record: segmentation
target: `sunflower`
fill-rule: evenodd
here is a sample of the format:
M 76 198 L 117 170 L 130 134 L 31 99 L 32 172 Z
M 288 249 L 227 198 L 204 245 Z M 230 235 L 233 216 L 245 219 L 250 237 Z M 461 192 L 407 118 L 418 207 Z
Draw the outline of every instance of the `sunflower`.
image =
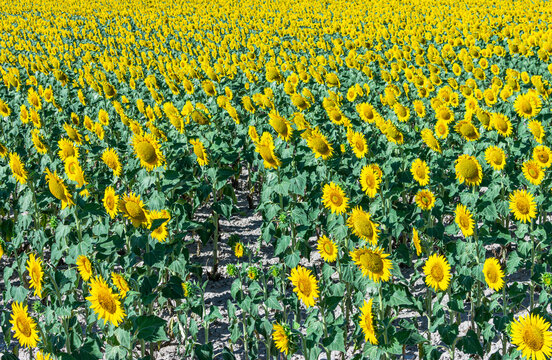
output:
M 27 182 L 27 172 L 24 167 L 24 165 L 21 160 L 18 154 L 10 151 L 9 156 L 9 165 L 11 169 L 13 175 L 17 182 L 24 184 Z
M 45 354 L 41 351 L 43 350 L 39 350 L 35 357 L 35 360 L 54 360 L 51 356 L 50 358 L 50 354 Z
M 534 117 L 540 112 L 542 104 L 538 95 L 536 94 L 529 93 L 525 94 L 519 94 L 514 102 L 514 108 L 517 114 L 521 117 L 529 119 Z
M 103 151 L 102 156 L 102 160 L 113 172 L 114 176 L 119 177 L 121 174 L 122 170 L 122 166 L 117 153 L 114 148 L 108 148 Z
M 281 162 L 276 156 L 274 151 L 275 149 L 274 142 L 271 134 L 267 132 L 264 132 L 261 137 L 260 141 L 256 143 L 256 151 L 260 154 L 263 159 L 264 164 L 265 168 L 277 168 L 281 166 Z
M 381 180 L 381 176 L 378 175 L 371 165 L 366 165 L 362 168 L 359 180 L 363 191 L 371 198 L 375 197 L 377 193 L 380 186 Z
M 78 130 L 66 123 L 63 126 L 67 134 L 67 135 L 70 139 L 72 141 L 76 143 L 81 144 L 82 142 L 82 137 Z
M 73 156 L 70 156 L 65 159 L 64 165 L 66 174 L 69 180 L 75 181 L 77 184 L 77 188 L 80 188 L 85 185 L 84 173 L 77 158 Z
M 117 206 L 119 202 L 119 198 L 118 194 L 117 196 L 113 187 L 110 186 L 105 189 L 103 200 L 103 204 L 106 211 L 112 219 L 117 215 L 118 211 L 118 210 Z
M 164 161 L 164 157 L 160 149 L 159 141 L 151 134 L 142 135 L 138 134 L 135 134 L 132 139 L 132 143 L 134 150 L 136 156 L 140 161 L 141 166 L 145 168 L 147 171 L 151 171 L 156 168 L 162 165 Z
M 318 251 L 320 255 L 325 261 L 330 262 L 335 261 L 338 255 L 338 250 L 336 244 L 325 235 L 324 235 L 318 239 L 317 246 Z
M 269 112 L 269 123 L 278 134 L 281 139 L 285 141 L 289 141 L 293 132 L 293 128 L 291 126 L 290 122 L 281 116 L 277 110 L 274 109 Z
M 455 222 L 460 228 L 464 237 L 472 236 L 474 232 L 474 221 L 471 213 L 463 204 L 458 204 L 455 211 Z
M 373 323 L 374 321 L 372 311 L 373 298 L 368 301 L 368 302 L 364 301 L 364 305 L 360 309 L 361 314 L 359 316 L 360 322 L 360 326 L 363 332 L 365 337 L 365 341 L 369 341 L 373 345 L 377 345 L 378 341 L 375 332 L 375 328 Z
M 488 164 L 492 166 L 494 170 L 499 171 L 503 169 L 505 165 L 505 160 L 506 156 L 503 150 L 500 148 L 496 146 L 489 146 L 485 151 L 485 159 Z
M 424 105 L 422 101 L 420 100 L 415 100 L 413 103 L 414 109 L 418 117 L 421 118 L 425 117 L 426 113 L 426 110 Z
M 314 128 L 309 134 L 306 139 L 308 145 L 314 153 L 316 158 L 322 157 L 323 160 L 325 160 L 332 156 L 333 152 L 333 148 L 324 135 L 320 132 L 318 128 Z
M 446 123 L 450 123 L 454 121 L 454 114 L 450 108 L 449 107 L 445 105 L 440 105 L 435 111 L 435 116 L 437 120 L 442 120 L 446 122 Z
M 512 322 L 510 333 L 513 345 L 517 345 L 517 349 L 522 352 L 522 354 L 525 358 L 535 360 L 544 360 L 552 355 L 552 333 L 549 329 L 551 324 L 539 315 L 533 314 L 527 314 Z
M 460 184 L 465 182 L 467 186 L 475 185 L 479 185 L 482 180 L 482 170 L 481 166 L 476 158 L 466 154 L 462 154 L 456 161 L 455 170 L 456 174 L 456 178 L 458 179 Z
M 160 242 L 164 242 L 168 235 L 167 225 L 171 218 L 169 213 L 167 210 L 163 210 L 159 211 L 155 210 L 150 212 L 150 218 L 151 222 L 158 219 L 166 219 L 162 224 L 152 231 L 151 236 Z
M 345 195 L 345 193 L 340 186 L 332 182 L 330 184 L 326 184 L 323 189 L 323 194 L 322 199 L 323 205 L 333 213 L 338 215 L 345 212 L 348 206 L 348 199 Z
M 56 172 L 52 173 L 50 171 L 47 167 L 45 171 L 46 173 L 46 178 L 51 194 L 56 198 L 62 202 L 62 209 L 68 206 L 70 207 L 75 205 L 72 199 L 72 195 L 68 192 L 67 188 L 63 182 L 63 180 L 58 176 Z
M 32 134 L 32 141 L 34 146 L 36 150 L 39 154 L 45 154 L 48 150 L 47 146 L 43 143 L 38 129 L 33 129 Z
M 319 296 L 317 280 L 311 273 L 311 271 L 301 266 L 297 266 L 296 268 L 292 269 L 291 274 L 288 278 L 292 283 L 295 286 L 293 290 L 304 304 L 307 308 L 315 305 L 315 299 Z
M 196 154 L 197 161 L 200 166 L 204 166 L 209 164 L 209 159 L 204 146 L 203 142 L 198 139 L 190 139 L 189 141 L 192 146 L 193 144 L 193 149 L 195 156 Z
M 347 221 L 348 227 L 352 230 L 353 234 L 357 235 L 361 239 L 367 241 L 372 245 L 376 245 L 378 238 L 378 225 L 371 220 L 371 215 L 369 212 L 365 212 L 360 206 L 356 206 L 358 207 L 353 208 L 351 213 Z
M 134 227 L 142 226 L 147 227 L 150 225 L 150 213 L 145 208 L 143 203 L 140 198 L 140 195 L 136 195 L 132 192 L 128 193 L 130 194 L 126 194 L 118 201 L 118 207 L 120 212 L 131 221 Z
M 447 138 L 449 131 L 448 123 L 445 121 L 441 119 L 436 122 L 434 130 L 435 134 L 438 138 L 443 139 Z
M 430 190 L 426 189 L 423 189 L 419 190 L 415 197 L 415 201 L 418 207 L 423 210 L 430 210 L 434 207 L 435 203 L 435 195 Z
M 243 257 L 244 253 L 244 248 L 242 243 L 238 242 L 234 245 L 234 255 L 238 258 L 239 258 Z
M 76 263 L 79 273 L 83 279 L 84 281 L 88 281 L 92 275 L 92 266 L 90 260 L 84 255 L 80 255 L 77 259 Z
M 496 258 L 491 257 L 486 260 L 483 267 L 483 271 L 486 282 L 488 286 L 496 291 L 498 291 L 503 287 L 504 283 L 504 273 L 501 268 L 499 262 Z
M 506 115 L 499 113 L 493 113 L 491 117 L 491 123 L 494 129 L 496 129 L 499 134 L 505 137 L 509 137 L 512 133 L 513 129 L 512 125 L 510 121 L 507 117 Z
M 535 160 L 528 160 L 523 163 L 522 170 L 525 178 L 532 184 L 539 186 L 542 181 L 544 177 L 544 169 L 541 167 L 539 162 Z
M 40 258 L 36 258 L 34 254 L 30 254 L 29 258 L 27 261 L 27 266 L 26 268 L 29 273 L 30 279 L 29 283 L 30 287 L 34 289 L 34 295 L 41 297 L 42 285 L 44 274 L 42 267 L 42 261 Z
M 0 99 L 0 116 L 4 117 L 8 117 L 11 113 L 11 110 L 8 105 L 4 101 Z
M 420 240 L 418 230 L 415 228 L 413 228 L 413 232 L 412 239 L 414 246 L 415 247 L 417 256 L 420 256 L 422 252 Z
M 28 306 L 26 305 L 23 307 L 22 303 L 14 302 L 12 305 L 12 311 L 10 323 L 12 324 L 12 329 L 15 333 L 14 337 L 19 341 L 20 346 L 31 348 L 35 348 L 40 340 L 36 329 L 37 325 L 35 321 L 28 315 Z
M 428 184 L 430 179 L 429 174 L 429 168 L 426 162 L 418 158 L 412 163 L 410 170 L 413 176 L 414 180 L 415 180 L 422 186 L 424 186 Z
M 450 266 L 445 257 L 442 255 L 433 254 L 427 259 L 425 264 L 423 270 L 426 276 L 425 283 L 426 281 L 427 286 L 434 288 L 436 290 L 446 290 L 449 285 L 451 277 L 450 270 Z
M 534 138 L 538 143 L 542 143 L 543 139 L 545 135 L 545 131 L 541 122 L 537 120 L 533 120 L 528 123 L 528 127 Z
M 124 277 L 119 274 L 112 272 L 111 277 L 111 279 L 113 283 L 119 291 L 121 298 L 125 298 L 128 291 L 129 291 L 129 287 L 127 282 L 124 278 Z
M 59 150 L 58 155 L 62 161 L 65 161 L 68 157 L 73 156 L 77 158 L 78 158 L 79 154 L 78 149 L 74 144 L 73 142 L 64 138 L 63 138 L 59 140 L 58 144 Z
M 551 166 L 552 162 L 552 152 L 549 147 L 541 145 L 542 146 L 536 146 L 533 150 L 532 156 L 535 161 L 543 168 L 547 168 Z
M 347 139 L 356 157 L 360 159 L 364 157 L 368 151 L 367 143 L 364 135 L 360 132 L 348 131 L 347 135 Z
M 509 196 L 509 206 L 510 210 L 515 216 L 516 220 L 524 222 L 530 221 L 536 217 L 536 209 L 537 207 L 533 195 L 529 192 L 525 190 L 516 190 L 511 194 Z
M 377 283 L 380 281 L 389 281 L 391 276 L 390 269 L 392 269 L 392 261 L 386 258 L 391 255 L 383 253 L 383 248 L 370 249 L 363 247 L 350 252 L 350 256 L 357 266 L 361 269 L 363 276 L 367 276 L 372 280 Z
M 475 126 L 474 126 L 470 120 L 461 120 L 456 124 L 454 128 L 456 132 L 462 136 L 466 141 L 474 141 L 478 140 L 480 136 L 479 132 Z
M 434 151 L 441 153 L 441 149 L 440 145 L 438 141 L 435 137 L 431 129 L 426 129 L 422 130 L 421 135 L 422 139 L 427 146 Z
M 114 294 L 112 290 L 101 276 L 97 276 L 91 280 L 89 291 L 91 295 L 85 299 L 91 302 L 90 308 L 98 315 L 98 318 L 104 320 L 104 326 L 109 321 L 116 327 L 122 322 L 124 317 L 126 316 L 124 311 L 121 306 L 120 299 L 120 295 Z
M 280 352 L 284 352 L 287 356 L 290 346 L 290 337 L 291 333 L 289 328 L 287 326 L 283 326 L 279 324 L 274 324 L 273 326 L 274 332 L 272 333 L 272 337 L 276 347 Z
M 376 119 L 380 117 L 380 116 L 371 104 L 367 103 L 360 103 L 356 106 L 356 110 L 362 120 L 368 123 L 374 123 Z
M 1 142 L 0 144 L 0 157 L 5 158 L 8 154 L 8 150 Z

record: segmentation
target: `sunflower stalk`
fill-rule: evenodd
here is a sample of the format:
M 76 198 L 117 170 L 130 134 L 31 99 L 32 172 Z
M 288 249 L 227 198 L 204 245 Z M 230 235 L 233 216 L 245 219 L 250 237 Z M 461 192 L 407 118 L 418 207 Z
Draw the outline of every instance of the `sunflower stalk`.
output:
M 535 260 L 535 248 L 536 238 L 533 233 L 534 229 L 534 223 L 531 219 L 530 225 L 531 241 L 532 244 L 531 249 L 531 260 L 530 277 L 529 282 L 530 280 L 530 312 L 532 312 L 534 308 L 534 300 L 535 284 L 533 280 L 534 270 L 536 258 Z

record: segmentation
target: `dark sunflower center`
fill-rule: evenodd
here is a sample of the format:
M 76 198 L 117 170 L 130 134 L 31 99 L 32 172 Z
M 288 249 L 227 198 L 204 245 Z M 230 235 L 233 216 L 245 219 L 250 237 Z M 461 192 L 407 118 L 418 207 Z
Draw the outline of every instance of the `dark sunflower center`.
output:
M 20 316 L 17 317 L 16 324 L 17 328 L 21 334 L 22 333 L 27 338 L 31 336 L 31 329 L 29 321 L 24 317 L 20 315 Z
M 532 178 L 538 178 L 539 174 L 539 170 L 534 167 L 529 167 L 528 172 L 529 176 Z
M 152 144 L 146 141 L 143 141 L 137 144 L 137 150 L 138 154 L 143 161 L 149 164 L 154 163 L 155 163 L 157 158 L 156 154 L 155 149 Z
M 318 137 L 313 137 L 311 141 L 316 152 L 321 153 L 319 154 L 325 155 L 329 154 L 330 150 L 328 146 L 324 140 Z
M 38 284 L 40 280 L 40 276 L 39 271 L 38 269 L 33 269 L 31 272 L 31 277 L 34 283 L 34 284 Z
M 431 275 L 435 281 L 439 282 L 444 278 L 444 274 L 442 266 L 439 264 L 435 264 L 431 269 Z
M 114 314 L 116 311 L 116 304 L 113 298 L 109 293 L 105 291 L 101 291 L 98 295 L 98 301 L 101 307 L 106 311 L 111 314 Z
M 362 215 L 357 218 L 355 222 L 355 226 L 359 234 L 369 239 L 371 239 L 373 235 L 373 229 L 371 221 L 366 217 L 366 216 Z
M 495 269 L 491 269 L 486 272 L 486 275 L 490 283 L 496 283 L 498 279 L 498 275 Z
M 475 128 L 470 124 L 463 124 L 461 128 L 461 132 L 465 137 L 470 138 L 475 137 L 476 133 L 475 132 Z
M 522 99 L 520 106 L 520 109 L 523 114 L 528 114 L 528 115 L 532 114 L 532 106 L 530 102 L 526 99 Z
M 307 278 L 300 278 L 297 286 L 300 292 L 305 295 L 308 296 L 310 295 L 311 291 L 311 283 L 309 279 Z
M 355 143 L 356 149 L 359 151 L 363 151 L 364 149 L 364 143 L 361 139 L 357 139 Z
M 131 201 L 130 201 L 125 204 L 125 208 L 126 208 L 128 214 L 134 219 L 142 222 L 145 221 L 145 214 L 142 208 L 136 203 Z
M 549 157 L 548 153 L 544 152 L 540 152 L 538 155 L 538 158 L 541 163 L 547 163 L 549 159 Z
M 459 220 L 461 228 L 468 228 L 470 223 L 468 218 L 465 214 L 461 215 Z
M 342 203 L 342 197 L 338 194 L 335 193 L 331 195 L 330 199 L 334 206 L 340 206 Z
M 276 131 L 281 135 L 285 137 L 288 135 L 288 129 L 287 125 L 280 117 L 276 117 L 273 122 L 273 126 Z
M 377 254 L 370 252 L 361 255 L 360 260 L 361 264 L 371 272 L 374 273 L 381 273 L 384 267 L 383 262 L 380 256 Z
M 198 158 L 203 160 L 204 159 L 204 155 L 202 150 L 200 146 L 199 145 L 195 145 L 193 149 L 194 151 L 194 153 Z
M 332 243 L 326 242 L 323 247 L 325 253 L 329 255 L 333 254 L 333 248 L 331 244 Z
M 473 160 L 469 158 L 469 160 L 464 161 L 461 167 L 462 174 L 464 178 L 468 179 L 472 179 L 477 177 L 478 175 L 478 170 L 477 166 Z
M 425 178 L 425 171 L 423 167 L 422 166 L 418 166 L 416 169 L 415 174 L 416 172 L 417 177 L 421 179 Z
M 532 325 L 527 325 L 524 330 L 523 335 L 523 340 L 526 345 L 533 351 L 537 351 L 541 350 L 544 344 L 544 337 L 542 331 Z
M 518 212 L 525 215 L 529 213 L 530 209 L 530 205 L 528 199 L 524 198 L 526 197 L 521 197 L 516 200 L 516 207 L 518 211 Z

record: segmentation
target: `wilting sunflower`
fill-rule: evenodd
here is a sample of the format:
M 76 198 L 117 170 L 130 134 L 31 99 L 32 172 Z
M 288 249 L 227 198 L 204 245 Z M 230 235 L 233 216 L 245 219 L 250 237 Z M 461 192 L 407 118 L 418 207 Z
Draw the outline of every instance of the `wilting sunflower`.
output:
M 115 149 L 111 148 L 108 148 L 103 151 L 102 156 L 102 160 L 113 172 L 114 176 L 120 177 L 122 170 L 122 166 L 120 162 L 119 157 Z
M 523 94 L 518 95 L 514 102 L 514 108 L 517 114 L 521 117 L 528 118 L 532 118 L 536 116 L 540 112 L 542 104 L 538 95 L 533 93 L 529 93 Z
M 120 295 L 114 293 L 101 276 L 97 276 L 91 280 L 89 291 L 91 295 L 85 299 L 91 302 L 90 308 L 98 315 L 98 318 L 104 320 L 104 326 L 109 321 L 116 327 L 122 322 L 124 317 L 126 316 L 124 311 L 121 306 L 120 299 Z
M 498 291 L 503 287 L 504 283 L 504 273 L 501 268 L 499 262 L 496 258 L 491 257 L 486 260 L 483 267 L 483 271 L 486 282 L 488 286 L 496 291 Z
M 415 247 L 417 256 L 420 256 L 422 252 L 420 239 L 419 236 L 418 230 L 415 228 L 413 228 L 413 234 L 412 239 L 414 246 Z
M 375 328 L 373 323 L 374 321 L 372 311 L 373 299 L 370 299 L 368 302 L 364 301 L 364 305 L 360 309 L 361 312 L 359 316 L 360 322 L 360 326 L 363 332 L 365 337 L 365 341 L 369 341 L 373 345 L 377 345 L 378 341 L 375 332 Z
M 551 324 L 539 315 L 535 314 L 527 314 L 512 322 L 511 327 L 510 334 L 512 338 L 512 344 L 517 346 L 517 349 L 522 352 L 523 357 L 533 360 L 544 360 L 550 357 L 552 353 L 552 333 L 549 329 Z
M 290 337 L 291 333 L 289 327 L 281 325 L 277 323 L 273 325 L 273 330 L 272 337 L 276 347 L 280 352 L 284 352 L 287 356 L 290 346 Z
M 444 256 L 442 255 L 433 254 L 427 259 L 423 269 L 424 273 L 426 276 L 425 283 L 426 281 L 427 286 L 434 288 L 436 290 L 446 290 L 449 285 L 451 277 L 450 270 L 450 265 Z
M 489 146 L 485 151 L 485 159 L 488 164 L 492 166 L 494 170 L 499 171 L 503 169 L 505 165 L 505 160 L 506 156 L 504 150 L 496 146 Z
M 135 134 L 132 139 L 132 143 L 134 150 L 135 155 L 140 161 L 141 166 L 145 168 L 147 171 L 151 171 L 156 168 L 162 165 L 165 160 L 160 148 L 158 140 L 151 134 L 147 134 L 143 135 L 139 134 Z
M 338 214 L 344 213 L 347 209 L 348 205 L 348 199 L 345 195 L 345 193 L 340 186 L 332 182 L 330 184 L 326 184 L 323 189 L 323 194 L 322 199 L 323 205 L 333 213 Z
M 278 134 L 279 137 L 285 141 L 289 141 L 293 132 L 293 128 L 291 126 L 290 122 L 281 116 L 277 110 L 272 109 L 269 114 L 269 123 Z
M 138 226 L 148 227 L 150 224 L 150 213 L 145 209 L 144 204 L 140 199 L 140 195 L 135 195 L 132 191 L 128 194 L 123 195 L 118 204 L 119 210 L 126 217 L 131 221 L 134 227 L 140 227 Z
M 78 158 L 79 154 L 78 149 L 74 144 L 73 142 L 64 138 L 63 138 L 58 141 L 58 145 L 59 149 L 58 155 L 62 161 L 65 161 L 68 157 L 73 156 L 77 158 Z
M 315 299 L 319 296 L 317 280 L 311 273 L 311 271 L 299 265 L 291 271 L 291 276 L 287 278 L 291 281 L 294 286 L 295 286 L 293 290 L 304 304 L 307 308 L 315 305 Z
M 525 190 L 516 190 L 511 194 L 509 196 L 509 207 L 511 212 L 513 213 L 516 220 L 524 222 L 530 221 L 536 217 L 536 203 L 532 194 Z
M 470 120 L 461 120 L 456 124 L 454 128 L 456 132 L 462 136 L 466 141 L 475 141 L 479 139 L 480 135 L 478 129 L 474 126 Z
M 122 298 L 126 297 L 127 292 L 129 291 L 129 287 L 127 282 L 124 278 L 124 277 L 119 274 L 112 272 L 111 277 L 113 283 L 119 291 L 119 293 L 121 297 Z
M 12 305 L 12 311 L 10 323 L 12 324 L 12 329 L 15 333 L 14 337 L 18 340 L 20 345 L 29 348 L 35 348 L 40 340 L 36 329 L 37 325 L 35 321 L 28 315 L 28 306 L 26 305 L 23 307 L 22 303 L 14 302 Z
M 188 141 L 191 143 L 189 144 L 193 145 L 193 149 L 195 156 L 196 154 L 197 161 L 200 166 L 204 166 L 209 164 L 209 159 L 204 146 L 203 142 L 198 139 L 192 139 Z
M 45 171 L 46 173 L 46 178 L 51 194 L 55 197 L 62 202 L 62 209 L 68 206 L 70 207 L 75 205 L 72 199 L 72 195 L 68 192 L 67 188 L 63 182 L 59 177 L 56 172 L 52 173 L 50 171 L 47 167 Z
M 168 235 L 167 225 L 171 218 L 169 213 L 167 210 L 163 210 L 159 211 L 155 210 L 150 212 L 150 221 L 152 222 L 158 219 L 166 219 L 162 224 L 152 231 L 151 236 L 160 242 L 164 242 Z
M 371 165 L 366 165 L 362 168 L 359 180 L 363 191 L 371 198 L 375 197 L 377 193 L 380 186 L 381 180 L 381 176 L 378 175 Z
M 418 158 L 412 163 L 411 168 L 410 170 L 413 176 L 414 180 L 415 180 L 422 186 L 424 186 L 428 184 L 430 179 L 429 174 L 429 168 L 426 162 Z
M 455 170 L 456 174 L 456 178 L 458 179 L 460 184 L 465 182 L 467 186 L 475 185 L 479 185 L 482 180 L 482 170 L 481 166 L 476 158 L 466 154 L 462 154 L 456 161 Z
M 460 228 L 464 237 L 472 236 L 474 232 L 474 221 L 471 213 L 463 204 L 458 204 L 455 211 L 455 222 Z
M 353 208 L 351 213 L 347 221 L 348 227 L 352 230 L 353 234 L 357 235 L 361 239 L 367 241 L 372 245 L 376 245 L 378 238 L 378 225 L 371 220 L 371 215 L 369 212 L 365 212 L 360 206 L 356 206 L 358 207 Z
M 24 167 L 24 165 L 21 160 L 18 154 L 10 151 L 9 156 L 9 165 L 11 169 L 13 175 L 17 182 L 24 184 L 27 182 L 27 172 Z
M 85 185 L 84 173 L 77 158 L 72 156 L 66 158 L 64 163 L 65 167 L 65 172 L 69 180 L 77 182 L 77 188 L 80 188 Z
M 324 260 L 328 262 L 332 262 L 336 260 L 338 254 L 338 250 L 336 244 L 325 235 L 324 235 L 318 239 L 317 246 L 318 251 L 320 255 Z
M 552 152 L 549 147 L 541 145 L 542 146 L 536 146 L 533 150 L 532 156 L 535 161 L 537 161 L 542 168 L 547 168 L 551 166 L 552 162 Z
M 316 128 L 311 130 L 309 135 L 306 138 L 307 143 L 315 155 L 316 159 L 320 157 L 325 160 L 332 156 L 333 152 L 333 148 L 324 135 Z
M 106 211 L 112 219 L 117 215 L 118 211 L 119 195 L 116 194 L 114 188 L 110 186 L 105 189 L 103 200 L 103 204 Z
M 528 123 L 528 127 L 534 138 L 538 143 L 542 143 L 543 139 L 545 135 L 545 131 L 543 127 L 541 122 L 537 120 L 533 120 Z
M 42 267 L 42 261 L 40 258 L 36 258 L 34 254 L 30 254 L 29 258 L 26 264 L 27 264 L 26 268 L 29 273 L 30 279 L 29 283 L 30 287 L 34 289 L 34 295 L 41 297 L 42 284 L 43 280 L 44 274 Z
M 364 157 L 368 151 L 367 143 L 364 135 L 360 132 L 348 131 L 347 135 L 347 139 L 356 157 L 360 159 Z
M 364 247 L 350 252 L 350 256 L 357 266 L 361 269 L 363 276 L 367 276 L 376 283 L 380 281 L 389 281 L 391 276 L 390 269 L 392 269 L 392 261 L 386 258 L 391 255 L 383 253 L 383 248 L 371 249 Z
M 79 273 L 83 279 L 84 281 L 88 281 L 92 275 L 92 266 L 90 260 L 84 255 L 80 255 L 77 259 L 76 263 Z
M 507 117 L 506 115 L 499 113 L 493 113 L 491 117 L 491 123 L 494 129 L 496 129 L 499 134 L 505 137 L 509 137 L 512 133 L 513 129 L 512 125 L 510 121 Z
M 415 201 L 418 207 L 423 210 L 430 210 L 434 207 L 435 203 L 435 195 L 430 190 L 426 189 L 423 189 L 419 190 L 415 197 Z
M 281 161 L 276 156 L 274 151 L 275 149 L 274 142 L 271 134 L 267 132 L 264 132 L 261 137 L 260 141 L 256 143 L 256 151 L 260 154 L 263 159 L 265 168 L 277 168 L 281 165 Z
M 537 186 L 541 183 L 544 178 L 544 169 L 541 167 L 539 162 L 535 160 L 528 160 L 523 163 L 522 170 L 525 178 L 532 184 Z

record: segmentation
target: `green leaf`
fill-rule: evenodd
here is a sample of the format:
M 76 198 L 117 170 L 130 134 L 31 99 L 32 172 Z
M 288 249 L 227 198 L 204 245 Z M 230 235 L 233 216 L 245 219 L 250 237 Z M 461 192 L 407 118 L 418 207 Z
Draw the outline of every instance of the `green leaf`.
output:
M 195 354 L 199 360 L 209 360 L 213 359 L 213 347 L 212 343 L 208 343 L 210 344 L 199 345 L 201 346 L 196 346 L 194 350 Z
M 140 316 L 133 321 L 134 325 L 133 331 L 138 339 L 154 342 L 163 341 L 167 341 L 168 339 L 164 328 L 166 324 L 166 321 L 156 316 L 152 315 L 144 315 Z
M 275 296 L 271 296 L 266 300 L 266 304 L 268 308 L 276 310 L 283 311 L 283 307 L 282 306 Z
M 483 356 L 483 348 L 479 340 L 477 334 L 473 330 L 469 330 L 465 336 L 461 338 L 458 344 L 463 351 L 468 354 L 475 354 Z
M 336 351 L 345 352 L 345 345 L 343 333 L 343 330 L 337 327 L 330 327 L 328 333 L 328 337 L 323 339 L 322 343 L 325 348 L 330 351 Z

